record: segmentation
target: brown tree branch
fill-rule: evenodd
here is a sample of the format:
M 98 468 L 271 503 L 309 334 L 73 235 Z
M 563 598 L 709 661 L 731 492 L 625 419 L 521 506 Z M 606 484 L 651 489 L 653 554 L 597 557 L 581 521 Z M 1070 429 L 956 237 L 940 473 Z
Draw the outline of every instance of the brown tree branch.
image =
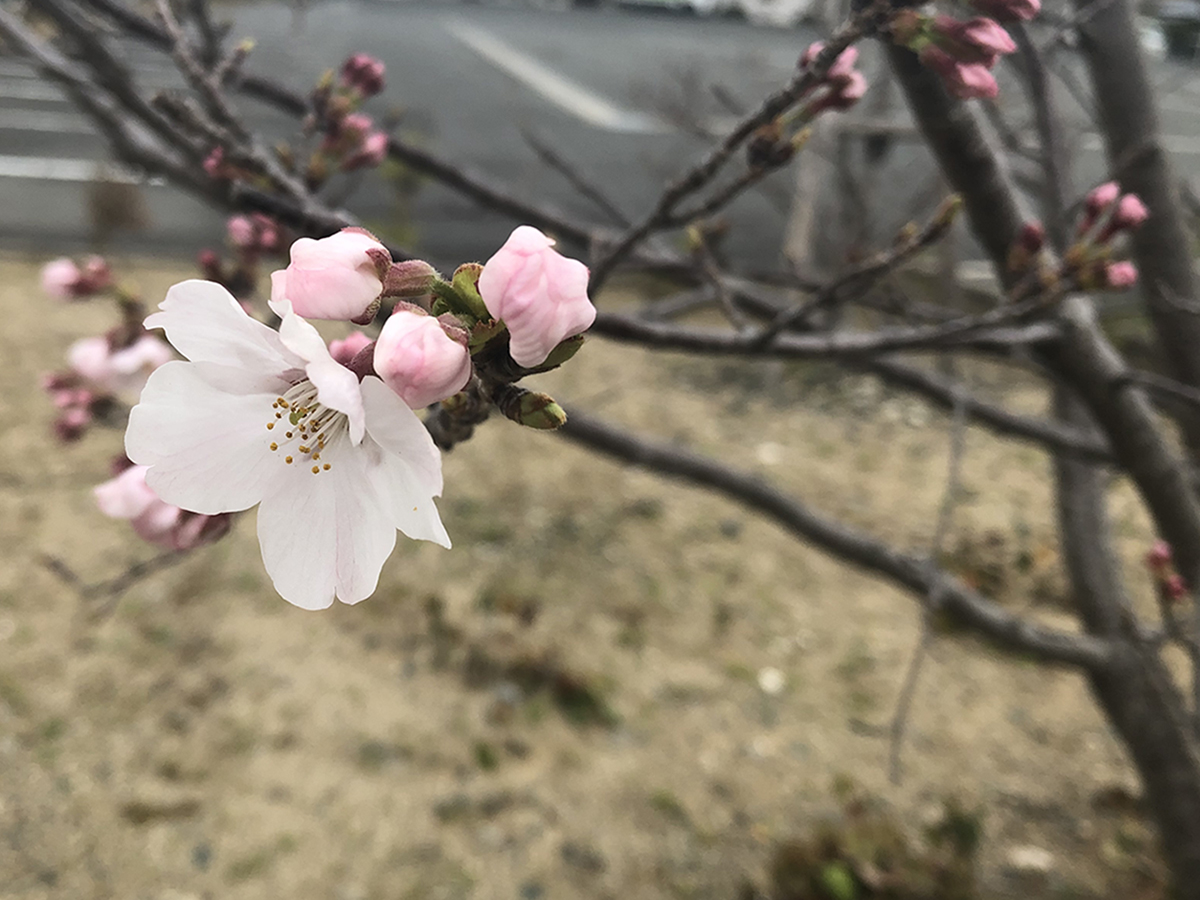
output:
M 604 454 L 716 492 L 776 522 L 800 539 L 852 564 L 882 576 L 919 597 L 927 599 L 934 588 L 941 592 L 945 614 L 999 647 L 1044 661 L 1091 669 L 1104 669 L 1112 652 L 1109 643 L 1089 636 L 1054 630 L 1017 617 L 940 570 L 931 569 L 926 560 L 905 555 L 870 536 L 823 517 L 758 478 L 681 448 L 644 440 L 572 408 L 566 424 L 557 432 L 564 437 Z

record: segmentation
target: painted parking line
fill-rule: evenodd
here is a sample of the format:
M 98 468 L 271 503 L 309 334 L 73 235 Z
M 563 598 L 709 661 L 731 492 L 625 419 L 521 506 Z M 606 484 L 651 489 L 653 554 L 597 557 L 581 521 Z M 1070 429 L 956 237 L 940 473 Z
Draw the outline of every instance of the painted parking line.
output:
M 443 27 L 452 36 L 499 69 L 561 110 L 592 126 L 614 132 L 648 134 L 667 133 L 674 130 L 659 118 L 648 114 L 624 108 L 490 34 L 456 18 L 444 22 Z
M 1162 147 L 1170 153 L 1180 155 L 1195 155 L 1200 154 L 1200 136 L 1167 134 L 1160 137 Z M 1100 135 L 1094 133 L 1084 134 L 1082 141 L 1082 149 L 1089 151 L 1103 151 L 1105 146 Z
M 160 177 L 144 178 L 114 163 L 87 159 L 0 155 L 0 178 L 82 183 L 99 182 L 161 186 L 167 183 Z
M 35 110 L 13 109 L 2 109 L 0 113 L 0 130 L 70 134 L 97 134 L 98 130 L 89 120 L 80 114 Z
M 0 79 L 0 99 L 26 100 L 48 102 L 66 102 L 66 98 L 61 90 L 54 85 L 44 81 L 25 79 Z

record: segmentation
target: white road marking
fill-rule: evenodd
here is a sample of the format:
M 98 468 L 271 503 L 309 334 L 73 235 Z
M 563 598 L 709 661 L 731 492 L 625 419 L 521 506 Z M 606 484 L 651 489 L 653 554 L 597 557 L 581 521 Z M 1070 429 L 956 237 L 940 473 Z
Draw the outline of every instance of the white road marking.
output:
M 17 109 L 0 110 L 0 130 L 25 131 L 71 134 L 97 134 L 97 128 L 81 114 Z
M 66 102 L 66 98 L 59 88 L 48 82 L 23 79 L 0 81 L 0 99 L 5 99 Z
M 1170 153 L 1181 155 L 1193 155 L 1200 154 L 1200 136 L 1167 134 L 1161 136 L 1162 147 Z M 1104 142 L 1098 134 L 1091 133 L 1083 136 L 1082 149 L 1089 151 L 1104 151 Z
M 147 184 L 153 186 L 165 185 L 165 181 L 158 177 L 146 179 L 113 163 L 94 160 L 0 155 L 0 178 L 8 178 L 68 182 L 94 182 L 103 181 L 127 184 Z
M 444 28 L 448 33 L 504 72 L 562 110 L 592 126 L 615 132 L 650 134 L 668 133 L 674 129 L 658 118 L 648 114 L 623 108 L 575 81 L 514 48 L 493 35 L 472 26 L 460 18 L 445 21 Z

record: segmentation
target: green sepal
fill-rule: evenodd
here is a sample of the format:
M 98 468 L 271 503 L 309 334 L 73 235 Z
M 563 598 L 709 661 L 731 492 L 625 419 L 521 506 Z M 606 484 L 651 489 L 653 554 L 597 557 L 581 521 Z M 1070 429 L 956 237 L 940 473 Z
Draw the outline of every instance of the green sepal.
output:
M 481 350 L 495 338 L 505 332 L 506 328 L 503 322 L 489 319 L 477 323 L 470 331 L 469 348 L 472 355 Z
M 435 298 L 431 310 L 435 316 L 448 312 L 466 320 L 464 324 L 471 326 L 478 317 L 473 312 L 467 300 L 459 294 L 454 285 L 439 278 L 431 280 L 430 288 Z
M 558 344 L 541 364 L 526 371 L 532 374 L 543 373 L 557 368 L 572 358 L 580 350 L 584 343 L 584 335 L 576 335 L 566 339 Z
M 452 277 L 452 285 L 458 294 L 468 306 L 468 311 L 477 319 L 482 321 L 492 318 L 478 290 L 477 283 L 483 267 L 480 263 L 467 263 L 458 267 Z

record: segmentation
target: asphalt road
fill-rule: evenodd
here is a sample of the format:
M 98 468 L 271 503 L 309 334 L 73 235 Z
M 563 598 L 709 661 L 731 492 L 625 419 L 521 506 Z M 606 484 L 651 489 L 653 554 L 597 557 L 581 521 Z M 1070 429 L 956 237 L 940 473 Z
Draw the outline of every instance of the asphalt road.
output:
M 529 194 L 595 219 L 596 214 L 561 177 L 539 164 L 522 134 L 531 131 L 579 167 L 632 217 L 644 211 L 667 179 L 702 152 L 707 143 L 691 131 L 697 126 L 721 131 L 731 113 L 710 91 L 715 83 L 747 106 L 789 77 L 799 53 L 815 35 L 812 31 L 759 28 L 743 22 L 640 13 L 611 8 L 560 11 L 455 4 L 419 5 L 373 0 L 335 0 L 303 9 L 272 2 L 235 8 L 233 35 L 258 41 L 247 69 L 269 74 L 294 86 L 307 86 L 354 51 L 372 53 L 388 63 L 388 90 L 367 108 L 379 118 L 403 110 L 402 128 L 451 159 L 493 175 Z M 53 252 L 85 249 L 97 239 L 88 211 L 98 203 L 123 205 L 112 188 L 98 192 L 93 183 L 101 171 L 113 178 L 104 141 L 59 92 L 22 62 L 0 57 L 0 245 Z M 444 187 L 426 183 L 403 202 L 387 184 L 374 176 L 333 186 L 342 201 L 369 225 L 400 218 L 406 223 L 405 241 L 441 262 L 480 257 L 500 242 L 514 223 L 480 210 Z M 99 235 L 111 249 L 189 253 L 221 241 L 224 217 L 170 187 L 142 184 L 125 187 L 123 199 L 142 209 L 141 226 Z M 776 259 L 790 203 L 791 176 L 783 173 L 737 204 L 732 251 L 764 265 Z M 1200 70 L 1162 63 L 1155 69 L 1165 89 L 1164 118 L 1179 168 L 1200 177 Z M 933 198 L 931 166 L 916 142 L 900 140 L 872 200 L 898 220 Z M 149 88 L 180 85 L 168 58 L 136 44 L 118 47 Z M 274 140 L 295 133 L 292 121 L 247 100 L 241 106 L 252 124 Z M 1078 145 L 1081 184 L 1104 174 L 1097 139 L 1084 133 Z M 906 118 L 900 108 L 888 114 L 898 122 Z M 1018 103 L 1019 90 L 1004 93 Z

